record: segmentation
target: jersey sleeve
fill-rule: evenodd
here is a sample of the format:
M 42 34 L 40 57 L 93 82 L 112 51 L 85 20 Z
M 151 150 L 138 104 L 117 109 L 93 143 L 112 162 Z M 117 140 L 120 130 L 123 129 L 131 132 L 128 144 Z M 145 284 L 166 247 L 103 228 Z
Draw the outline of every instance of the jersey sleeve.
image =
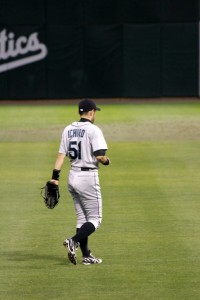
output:
M 97 151 L 98 150 L 102 150 L 100 149 L 107 150 L 108 148 L 108 147 L 102 132 L 101 129 L 95 126 L 94 129 L 95 129 L 92 136 L 91 143 L 92 144 L 93 152 Z
M 67 156 L 68 154 L 67 145 L 66 130 L 67 129 L 65 129 L 62 134 L 60 145 L 59 149 L 59 153 L 65 154 Z

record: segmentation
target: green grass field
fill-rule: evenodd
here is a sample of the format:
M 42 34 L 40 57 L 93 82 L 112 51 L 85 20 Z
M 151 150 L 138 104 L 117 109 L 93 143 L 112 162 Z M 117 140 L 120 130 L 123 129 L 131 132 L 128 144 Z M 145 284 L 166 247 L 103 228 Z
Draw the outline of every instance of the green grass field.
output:
M 78 265 L 74 266 L 67 261 L 65 251 L 62 245 L 63 239 L 74 234 L 76 221 L 72 201 L 66 187 L 69 165 L 67 161 L 62 171 L 60 183 L 61 200 L 59 205 L 52 211 L 46 208 L 40 195 L 40 189 L 51 176 L 63 128 L 70 122 L 78 119 L 77 107 L 73 105 L 36 106 L 0 106 L 0 157 L 1 165 L 0 180 L 1 184 L 0 219 L 0 299 L 5 300 L 87 299 L 91 300 L 130 299 L 146 300 L 200 299 L 200 103 L 177 103 L 148 103 L 116 105 L 101 105 L 102 111 L 97 113 L 96 124 L 102 128 L 109 146 L 108 154 L 113 162 L 109 167 L 101 167 L 99 171 L 103 198 L 103 224 L 90 239 L 90 247 L 95 255 L 101 257 L 103 261 L 102 265 L 86 266 L 81 264 L 80 250 L 78 250 Z

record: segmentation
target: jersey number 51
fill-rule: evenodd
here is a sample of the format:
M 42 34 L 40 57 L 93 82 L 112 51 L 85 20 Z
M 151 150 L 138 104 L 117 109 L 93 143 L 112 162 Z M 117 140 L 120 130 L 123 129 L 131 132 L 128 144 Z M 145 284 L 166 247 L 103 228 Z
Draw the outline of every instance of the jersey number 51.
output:
M 76 141 L 70 141 L 69 144 L 69 155 L 71 159 L 81 159 L 81 140 L 79 143 Z

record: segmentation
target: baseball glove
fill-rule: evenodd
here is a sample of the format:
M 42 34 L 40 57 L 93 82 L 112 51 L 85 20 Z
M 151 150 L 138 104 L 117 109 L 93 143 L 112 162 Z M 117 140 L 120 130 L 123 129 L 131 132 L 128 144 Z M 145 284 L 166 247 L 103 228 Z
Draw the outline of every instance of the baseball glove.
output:
M 60 194 L 59 193 L 59 186 L 54 183 L 55 182 L 48 181 L 44 187 L 42 189 L 41 194 L 44 199 L 44 202 L 47 207 L 47 208 L 52 209 L 59 203 Z

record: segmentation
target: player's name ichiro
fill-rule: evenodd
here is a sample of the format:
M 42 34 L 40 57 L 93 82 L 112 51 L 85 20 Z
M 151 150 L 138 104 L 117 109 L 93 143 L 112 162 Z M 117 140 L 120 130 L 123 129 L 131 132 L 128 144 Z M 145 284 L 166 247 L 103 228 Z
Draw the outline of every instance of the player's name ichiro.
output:
M 79 137 L 83 137 L 85 133 L 85 130 L 83 129 L 72 129 L 68 131 L 68 138 Z

